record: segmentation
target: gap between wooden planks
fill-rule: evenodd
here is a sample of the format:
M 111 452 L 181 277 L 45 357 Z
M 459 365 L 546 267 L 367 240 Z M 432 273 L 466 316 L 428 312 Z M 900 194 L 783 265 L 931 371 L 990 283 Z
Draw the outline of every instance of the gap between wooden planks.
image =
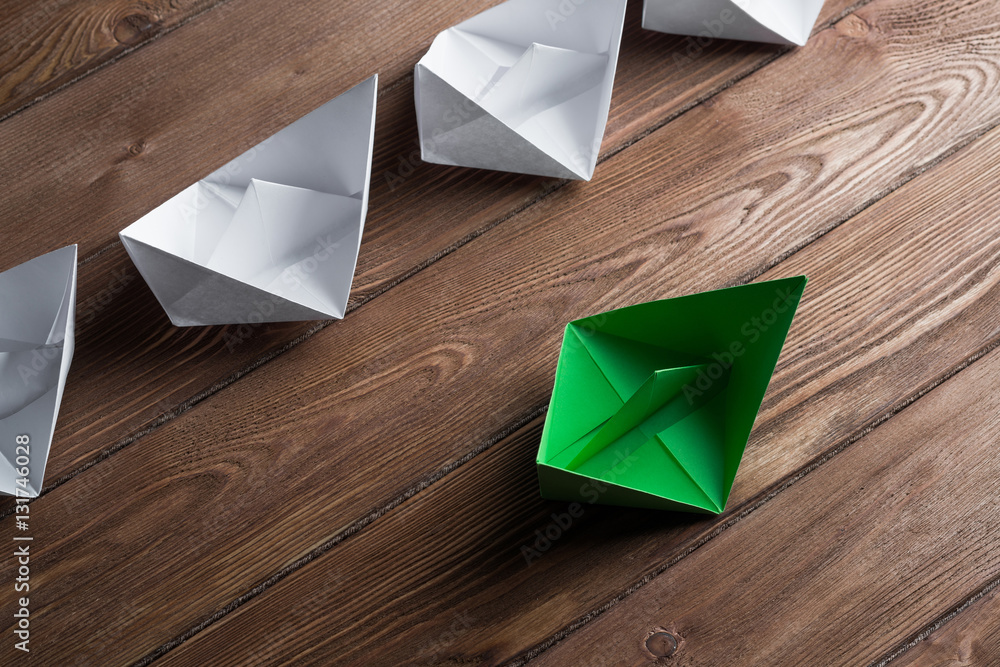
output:
M 278 410 L 286 417 L 288 408 L 298 408 L 303 418 L 308 417 L 315 425 L 317 417 L 332 426 L 331 416 L 316 412 L 309 395 L 322 395 L 321 386 L 333 381 L 346 388 L 338 397 L 364 403 L 374 388 L 372 384 L 386 382 L 411 388 L 428 387 L 427 392 L 437 391 L 437 397 L 457 391 L 456 386 L 479 386 L 478 377 L 461 372 L 464 367 L 462 354 L 482 354 L 475 345 L 484 343 L 472 337 L 466 340 L 464 349 L 450 344 L 461 341 L 450 337 L 451 332 L 465 336 L 470 331 L 482 331 L 485 325 L 508 312 L 512 291 L 494 290 L 494 287 L 504 288 L 503 281 L 513 279 L 488 267 L 505 267 L 503 260 L 516 255 L 520 248 L 547 249 L 557 272 L 550 272 L 546 277 L 552 284 L 531 286 L 535 290 L 544 289 L 547 296 L 561 295 L 562 303 L 544 302 L 535 305 L 546 310 L 538 313 L 535 322 L 547 328 L 554 321 L 564 321 L 566 312 L 554 315 L 547 310 L 553 307 L 568 309 L 595 308 L 617 301 L 635 300 L 649 291 L 649 286 L 663 283 L 663 276 L 687 266 L 696 267 L 711 259 L 713 250 L 726 257 L 729 244 L 751 245 L 754 239 L 781 237 L 781 232 L 787 233 L 784 245 L 761 251 L 755 256 L 748 254 L 742 260 L 744 264 L 726 269 L 732 279 L 754 271 L 754 266 L 768 265 L 774 252 L 782 256 L 796 247 L 837 225 L 843 214 L 839 212 L 857 206 L 857 201 L 876 198 L 910 176 L 914 162 L 917 166 L 939 158 L 941 154 L 950 151 L 957 136 L 963 141 L 983 130 L 992 107 L 979 101 L 978 95 L 984 91 L 961 91 L 967 95 L 959 112 L 953 112 L 948 95 L 941 92 L 955 92 L 949 85 L 943 91 L 937 88 L 949 82 L 936 77 L 924 92 L 933 91 L 943 101 L 922 114 L 908 115 L 908 106 L 903 105 L 900 118 L 877 108 L 875 117 L 859 117 L 856 111 L 849 114 L 849 119 L 822 136 L 811 136 L 804 147 L 801 143 L 804 134 L 793 132 L 788 137 L 788 129 L 772 119 L 773 103 L 763 109 L 733 104 L 733 98 L 745 102 L 739 96 L 746 87 L 761 80 L 765 90 L 777 89 L 790 97 L 786 102 L 798 107 L 795 97 L 802 89 L 794 80 L 775 85 L 775 78 L 787 77 L 789 69 L 801 65 L 801 60 L 811 52 L 804 49 L 731 90 L 710 109 L 703 109 L 701 114 L 692 112 L 650 136 L 655 148 L 686 136 L 713 114 L 734 114 L 733 124 L 753 132 L 754 142 L 744 143 L 748 166 L 742 174 L 726 173 L 723 168 L 717 179 L 747 183 L 750 188 L 726 191 L 720 196 L 711 190 L 717 185 L 710 183 L 694 187 L 677 187 L 685 196 L 674 200 L 674 209 L 691 211 L 681 220 L 650 220 L 646 230 L 632 228 L 635 238 L 622 238 L 614 226 L 618 217 L 613 206 L 633 206 L 628 214 L 633 217 L 616 222 L 625 230 L 629 222 L 645 219 L 647 213 L 663 204 L 663 196 L 640 191 L 632 193 L 636 201 L 646 204 L 645 210 L 633 201 L 612 203 L 612 208 L 587 216 L 588 202 L 602 198 L 601 183 L 584 193 L 563 189 L 545 203 L 515 218 L 489 235 L 496 246 L 479 249 L 482 243 L 472 244 L 392 291 L 382 299 L 387 305 L 385 309 L 359 309 L 353 319 L 368 325 L 381 320 L 383 325 L 345 327 L 340 338 L 325 342 L 332 354 L 320 355 L 336 364 L 338 358 L 353 358 L 360 354 L 374 354 L 387 336 L 394 342 L 398 339 L 397 312 L 404 312 L 412 303 L 439 303 L 443 290 L 446 296 L 456 290 L 464 292 L 462 298 L 471 303 L 481 302 L 475 293 L 468 293 L 468 285 L 489 281 L 491 298 L 500 300 L 487 305 L 480 304 L 463 315 L 476 319 L 479 325 L 454 329 L 462 320 L 452 320 L 447 345 L 410 358 L 388 359 L 388 365 L 378 369 L 365 367 L 369 362 L 355 360 L 342 368 L 333 377 L 318 373 L 314 363 L 305 358 L 302 345 L 281 361 L 304 383 L 297 397 L 275 396 L 273 383 L 268 387 L 268 380 L 276 371 L 270 365 L 249 377 L 246 390 L 251 393 L 245 405 L 256 405 L 259 411 L 275 413 Z M 86 497 L 120 497 L 138 506 L 159 497 L 152 507 L 182 512 L 187 502 L 210 502 L 213 488 L 226 491 L 226 497 L 233 498 L 232 492 L 240 498 L 230 504 L 224 501 L 217 505 L 223 509 L 222 521 L 240 518 L 242 527 L 249 521 L 254 528 L 240 535 L 240 550 L 226 552 L 226 568 L 236 566 L 236 569 L 216 570 L 214 575 L 199 569 L 195 576 L 210 576 L 217 587 L 196 594 L 216 598 L 227 593 L 226 590 L 238 590 L 257 572 L 274 571 L 275 560 L 289 557 L 274 553 L 275 540 L 267 536 L 268 530 L 278 539 L 277 544 L 286 541 L 295 552 L 301 548 L 293 544 L 296 540 L 317 540 L 309 535 L 320 527 L 318 540 L 324 542 L 323 534 L 330 535 L 336 532 L 335 525 L 344 519 L 335 516 L 334 510 L 344 513 L 344 505 L 371 506 L 372 497 L 362 494 L 364 497 L 323 499 L 321 480 L 345 478 L 336 472 L 354 467 L 358 462 L 350 458 L 333 461 L 308 455 L 306 441 L 296 441 L 294 431 L 288 437 L 272 440 L 267 432 L 258 429 L 256 415 L 250 422 L 232 414 L 231 406 L 218 395 L 204 402 L 198 410 L 181 422 L 171 424 L 144 440 L 141 454 L 137 448 L 128 448 L 107 462 L 80 476 L 39 501 L 50 506 L 68 501 L 89 502 Z M 119 559 L 117 563 L 105 562 L 99 566 L 109 574 L 114 570 L 116 586 L 129 582 L 130 573 L 152 571 L 141 562 L 147 557 L 171 558 L 170 548 L 182 547 L 185 537 L 196 541 L 201 551 L 194 555 L 199 563 L 205 563 L 206 559 L 218 563 L 215 554 L 211 558 L 204 552 L 221 547 L 218 542 L 214 545 L 197 542 L 203 536 L 200 529 L 208 529 L 208 536 L 218 541 L 228 526 L 179 526 L 181 544 L 164 542 L 164 535 L 151 530 L 148 519 L 143 526 L 125 525 L 131 520 L 126 505 L 102 522 L 103 536 L 120 542 L 122 549 L 113 557 Z M 281 527 L 253 521 L 245 513 L 260 512 L 268 502 L 276 501 L 256 485 L 260 480 L 253 465 L 246 465 L 251 459 L 263 455 L 265 459 L 275 456 L 269 465 L 271 483 L 281 483 L 281 475 L 293 472 L 281 465 L 300 453 L 302 456 L 293 466 L 300 472 L 307 469 L 312 479 L 303 479 L 299 474 L 284 480 L 314 489 L 303 494 L 304 509 L 308 515 L 294 533 L 281 535 Z M 426 442 L 435 445 L 422 453 L 432 460 L 424 461 L 425 470 L 432 470 L 452 450 L 459 452 L 466 446 L 461 443 L 437 443 L 433 425 L 442 423 L 446 408 L 430 403 L 423 406 L 432 413 L 426 421 L 414 420 L 418 436 L 412 439 L 413 452 L 421 449 L 421 438 L 432 438 Z M 596 258 L 592 262 L 579 266 L 564 247 L 568 244 L 571 250 L 593 242 L 593 237 L 584 235 L 579 227 L 592 233 L 594 215 L 612 220 L 611 228 L 605 231 L 625 246 L 619 246 L 618 252 Z M 866 39 L 855 44 L 854 50 L 846 48 L 857 38 L 858 25 L 853 22 L 847 26 L 852 32 L 826 31 L 816 41 L 815 48 L 826 54 L 837 47 L 843 59 L 845 50 L 857 57 L 859 53 L 869 57 L 871 45 Z M 528 395 L 515 397 L 518 405 L 540 404 L 549 381 L 551 359 L 530 360 L 529 373 L 526 374 Z M 765 177 L 769 172 L 780 174 L 796 164 L 804 149 L 811 149 L 813 154 L 821 154 L 832 171 L 798 172 L 798 179 L 784 179 L 776 185 L 770 185 Z M 629 174 L 641 178 L 645 174 L 656 174 L 658 186 L 665 181 L 673 185 L 689 185 L 684 180 L 691 177 L 669 173 L 662 178 L 664 170 L 669 171 L 659 160 L 628 162 Z M 205 438 L 198 425 L 215 421 L 237 431 L 249 428 L 246 440 L 241 442 L 225 434 L 217 440 L 212 436 L 204 440 L 217 443 L 211 452 L 197 446 L 196 439 Z M 873 164 L 880 166 L 892 155 L 899 171 L 893 173 L 878 170 L 879 182 L 867 183 L 850 197 L 840 193 L 845 182 L 877 177 L 871 174 Z M 740 220 L 719 222 L 716 217 L 735 202 L 758 203 L 742 225 L 727 226 Z M 819 102 L 833 100 L 833 107 L 810 108 L 819 117 L 837 116 L 847 110 L 838 110 L 837 104 L 843 104 L 841 96 L 846 91 L 833 88 L 824 91 L 813 106 L 821 106 Z M 908 67 L 926 67 L 929 63 L 918 58 L 914 65 L 912 55 L 905 52 L 905 45 L 893 44 L 900 51 L 894 51 L 891 41 L 883 44 L 887 54 L 898 57 L 911 55 L 911 64 L 894 72 L 914 86 L 913 72 Z M 722 143 L 707 147 L 676 142 L 681 145 L 680 158 L 686 151 L 696 158 L 706 151 L 708 163 L 725 161 L 722 150 L 712 150 Z M 908 7 L 906 3 L 879 3 L 879 15 L 866 17 L 867 25 L 881 22 L 891 24 L 894 8 Z M 524 331 L 523 320 L 503 322 L 505 327 L 533 337 L 532 345 L 542 341 L 541 349 L 548 349 L 544 342 L 555 334 Z M 667 242 L 683 242 L 673 267 L 662 266 L 663 233 Z M 561 215 L 559 220 L 547 217 L 558 202 L 570 202 L 570 213 L 579 213 L 573 227 L 563 223 L 566 216 Z M 468 257 L 468 254 L 493 258 L 482 268 L 456 267 L 456 256 Z M 610 282 L 617 283 L 631 272 L 642 279 L 643 286 L 618 287 L 616 292 L 605 287 Z M 862 144 L 860 157 L 858 156 L 859 123 L 869 133 L 882 131 L 874 145 Z M 794 216 L 794 221 L 783 216 L 792 216 L 789 210 L 781 211 L 782 206 L 794 206 L 791 211 L 812 210 L 817 202 L 823 202 L 824 212 L 810 216 Z M 938 119 L 942 110 L 953 121 L 948 128 L 949 134 L 936 135 L 926 129 L 940 127 Z M 389 481 L 390 487 L 380 492 L 381 497 L 392 497 L 392 487 L 406 488 L 392 478 L 392 470 L 381 471 L 382 479 Z M 912 148 L 905 138 L 919 131 L 924 140 L 918 149 L 905 152 L 901 147 Z M 505 413 L 498 421 L 509 424 L 516 411 L 504 405 L 484 406 L 485 409 L 498 408 Z M 462 423 L 481 429 L 481 415 L 459 414 Z M 690 278 L 690 284 L 677 284 L 671 290 L 686 290 L 694 285 L 695 290 L 708 288 L 714 285 L 693 284 L 702 282 L 696 278 Z M 729 149 L 735 146 L 739 133 L 715 135 L 719 142 L 724 142 Z M 179 621 L 161 618 L 166 611 L 156 607 L 155 613 L 138 606 L 138 615 L 157 613 L 157 619 L 176 624 Z M 268 543 L 268 553 L 244 553 L 245 546 Z M 922 25 L 925 30 L 932 25 L 936 27 L 935 16 L 925 8 Z M 586 287 L 601 296 L 587 303 L 583 294 L 575 295 Z M 946 58 L 953 43 L 940 43 L 937 57 Z M 835 139 L 847 133 L 854 140 L 850 150 Z M 896 100 L 901 92 L 886 85 L 886 100 Z M 157 596 L 155 591 L 145 591 L 129 602 L 134 605 L 143 604 L 143 594 Z M 182 443 L 189 438 L 190 446 L 168 444 L 170 437 L 180 435 Z M 190 618 L 201 612 L 192 609 L 194 600 L 180 612 Z M 957 25 L 951 37 L 957 39 L 970 24 Z M 979 28 L 986 22 L 988 29 L 988 14 L 974 15 Z M 420 330 L 429 325 L 427 321 L 417 322 L 414 334 L 419 340 Z M 267 427 L 285 419 L 269 420 L 265 413 L 261 426 Z M 526 230 L 539 230 L 526 241 L 518 240 Z M 365 332 L 364 339 L 350 340 L 352 330 Z M 484 359 L 495 361 L 504 355 L 501 350 Z M 892 76 L 880 73 L 880 82 L 892 82 Z M 388 441 L 394 442 L 392 433 L 400 423 L 391 424 Z M 58 563 L 72 570 L 73 564 L 64 558 Z M 421 372 L 430 371 L 432 380 L 428 385 Z M 678 162 L 687 166 L 699 164 L 698 159 Z M 313 340 L 309 349 L 316 350 L 323 340 Z M 613 189 L 616 184 L 612 177 L 603 190 Z M 671 230 L 687 229 L 690 233 L 678 236 Z M 442 317 L 432 309 L 424 318 Z M 481 436 L 475 432 L 467 439 L 475 443 Z M 624 158 L 619 156 L 607 164 L 621 164 Z M 212 604 L 211 599 L 197 603 L 203 608 Z M 153 541 L 160 547 L 150 550 L 146 542 Z M 711 279 L 718 282 L 727 280 L 723 274 Z M 763 145 L 768 144 L 772 149 L 762 156 Z M 182 568 L 196 567 L 195 562 L 185 562 Z M 574 291 L 572 300 L 565 291 L 571 286 Z M 70 527 L 66 523 L 55 532 L 58 534 Z M 180 565 L 178 560 L 167 567 L 168 571 Z M 414 373 L 399 373 L 398 369 L 412 369 Z M 81 590 L 72 600 L 86 597 Z M 438 323 L 447 324 L 450 313 Z M 771 134 L 777 134 L 780 140 L 771 141 Z M 116 648 L 123 648 L 124 641 L 116 642 Z M 983 96 L 991 101 L 994 97 L 988 92 Z M 65 629 L 71 639 L 74 628 Z M 553 244 L 559 244 L 564 250 L 553 249 Z M 280 402 L 291 398 L 291 406 Z M 647 257 L 657 258 L 652 266 Z M 79 589 L 87 589 L 88 583 L 82 583 Z M 450 446 L 451 450 L 441 451 L 442 446 Z M 313 517 L 314 511 L 323 507 L 322 511 Z M 141 624 L 133 623 L 130 627 L 134 630 Z M 480 276 L 477 280 L 469 280 L 472 275 Z M 505 358 L 496 363 L 511 363 Z M 249 481 L 249 487 L 238 488 Z M 462 381 L 455 386 L 456 376 Z M 151 511 L 149 508 L 132 515 Z M 936 61 L 929 61 L 933 70 Z M 742 227 L 737 233 L 729 230 Z M 782 70 L 783 63 L 792 62 Z M 533 299 L 526 299 L 526 303 L 534 303 Z M 149 471 L 159 471 L 160 477 Z M 73 496 L 82 490 L 83 496 Z M 122 530 L 115 528 L 120 521 Z M 316 455 L 328 453 L 317 450 Z M 306 521 L 314 521 L 311 528 Z M 165 466 L 167 459 L 174 462 Z M 141 487 L 152 482 L 152 487 Z M 402 308 L 402 311 L 393 311 L 393 308 Z M 348 442 L 350 434 L 343 435 Z M 317 464 L 318 468 L 312 468 L 311 464 Z
M 754 531 L 757 513 L 812 477 L 824 478 L 823 467 L 854 442 L 1000 343 L 1000 239 L 989 218 L 1000 206 L 1000 130 L 996 130 L 772 269 L 762 280 L 804 273 L 813 277 L 747 452 L 728 512 L 716 521 L 594 506 L 539 560 L 528 565 L 521 553 L 566 505 L 539 499 L 533 463 L 542 421 L 538 419 L 454 474 L 447 485 L 435 485 L 337 548 L 337 552 L 299 569 L 265 593 L 166 654 L 158 664 L 230 664 L 250 658 L 320 662 L 334 658 L 360 665 L 375 654 L 387 663 L 436 660 L 494 665 L 524 652 L 530 657 L 623 603 L 729 530 Z M 796 453 L 782 470 L 768 471 L 769 462 Z M 645 627 L 619 634 L 635 643 L 644 639 Z M 780 547 L 783 542 L 753 537 L 754 541 Z M 853 641 L 860 644 L 867 635 L 854 630 Z M 564 664 L 588 664 L 575 655 Z M 815 458 L 806 460 L 802 442 Z M 724 589 L 732 580 L 719 578 Z
M 929 629 L 874 666 L 885 667 L 890 664 L 894 667 L 928 667 L 946 665 L 962 666 L 967 665 L 987 665 L 1000 663 L 1000 587 L 1000 579 L 994 581 L 966 605 L 932 625 Z
M 239 326 L 185 329 L 172 328 L 122 250 L 104 248 L 81 263 L 77 352 L 70 389 L 64 399 L 56 439 L 60 444 L 49 461 L 46 492 L 129 444 L 323 328 L 327 324 L 299 323 L 262 327 Z M 352 309 L 385 291 L 544 197 L 557 186 L 556 182 L 470 170 L 424 167 L 411 174 L 402 185 L 389 189 L 387 175 L 400 176 L 402 159 L 414 151 L 412 93 L 407 86 L 389 86 L 380 99 L 371 211 L 364 238 L 353 292 Z M 702 99 L 706 99 L 769 62 L 776 52 L 773 48 L 719 41 L 702 57 L 680 68 L 672 56 L 678 40 L 641 30 L 635 10 L 629 16 L 625 38 L 627 51 L 622 58 L 616 84 L 616 99 L 606 138 L 613 154 L 642 139 L 652 127 L 658 127 Z M 190 48 L 189 39 L 174 46 L 183 33 L 157 43 L 153 50 Z M 112 218 L 87 227 L 113 234 L 123 223 Z M 665 78 L 670 82 L 650 92 L 648 78 Z M 90 396 L 111 396 L 96 411 Z M 842 3 L 829 3 L 825 16 L 843 9 Z M 134 195 L 148 202 L 153 195 L 147 189 Z M 411 216 L 407 224 L 400 224 L 400 210 Z M 27 236 L 34 224 L 15 228 Z M 118 391 L 123 385 L 131 388 L 127 394 Z M 12 502 L 1 505 L 9 514 Z

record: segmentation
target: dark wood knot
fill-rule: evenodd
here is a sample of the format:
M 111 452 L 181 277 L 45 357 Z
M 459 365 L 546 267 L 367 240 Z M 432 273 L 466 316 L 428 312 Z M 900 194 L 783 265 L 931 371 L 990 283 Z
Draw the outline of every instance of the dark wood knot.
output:
M 150 17 L 143 14 L 130 14 L 120 19 L 115 26 L 113 31 L 114 37 L 119 43 L 128 46 L 136 44 L 149 36 L 156 24 Z
M 664 631 L 656 631 L 647 637 L 645 644 L 647 650 L 656 658 L 667 657 L 671 657 L 676 653 L 678 646 L 678 641 L 671 633 Z

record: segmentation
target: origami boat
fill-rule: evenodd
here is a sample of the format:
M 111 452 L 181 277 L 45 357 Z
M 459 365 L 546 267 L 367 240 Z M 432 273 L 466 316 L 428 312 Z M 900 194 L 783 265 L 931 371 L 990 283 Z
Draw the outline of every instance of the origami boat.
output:
M 375 76 L 303 117 L 163 204 L 119 233 L 124 247 L 175 326 L 272 322 L 340 318 L 345 314 L 368 206 L 377 85 Z
M 566 326 L 553 392 L 536 461 L 542 496 L 549 499 L 717 514 L 724 508 L 757 414 L 807 280 L 801 276 L 641 304 L 571 322 Z
M 645 0 L 642 26 L 647 29 L 667 33 L 693 36 L 703 40 L 728 39 L 803 46 L 808 40 L 824 0 Z
M 33 259 L 0 274 L 0 312 L 5 314 L 0 320 L 0 492 L 21 497 L 36 497 L 42 489 L 45 468 L 67 377 L 74 351 L 75 315 L 77 279 L 77 247 L 72 245 Z
M 415 69 L 415 98 L 422 159 L 428 162 L 589 181 L 593 175 L 606 125 L 623 26 L 626 0 L 574 3 L 567 0 L 509 0 L 439 34 Z

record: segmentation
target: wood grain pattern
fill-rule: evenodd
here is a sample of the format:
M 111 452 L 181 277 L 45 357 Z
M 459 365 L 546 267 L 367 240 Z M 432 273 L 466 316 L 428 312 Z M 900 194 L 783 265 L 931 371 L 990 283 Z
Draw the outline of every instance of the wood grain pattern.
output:
M 110 243 L 121 228 L 180 190 L 304 114 L 378 71 L 385 86 L 406 76 L 434 34 L 459 17 L 494 4 L 499 0 L 480 0 L 461 7 L 431 7 L 416 1 L 389 6 L 340 0 L 324 3 L 296 0 L 279 5 L 263 0 L 239 0 L 225 3 L 192 22 L 14 116 L 0 124 L 0 180 L 9 186 L 3 200 L 12 232 L 11 245 L 1 250 L 4 263 L 33 256 L 64 238 L 79 241 L 83 258 Z M 17 220 L 50 230 L 50 240 L 16 228 Z M 372 36 L 378 32 L 380 49 L 370 49 Z M 261 34 L 270 35 L 265 49 L 258 38 Z M 413 17 L 401 23 L 399 15 Z
M 10 115 L 37 99 L 86 74 L 123 53 L 161 35 L 224 0 L 90 0 L 86 2 L 63 0 L 36 2 L 29 0 L 9 0 L 0 7 L 0 119 Z
M 865 665 L 934 619 L 940 609 L 959 604 L 968 593 L 1000 575 L 1000 551 L 995 548 L 1000 519 L 994 499 L 1000 491 L 1000 458 L 992 455 L 1000 433 L 1000 352 L 995 352 L 942 385 L 823 466 L 823 475 L 808 475 L 746 522 L 741 522 L 534 661 L 535 665 L 620 664 L 658 664 L 644 644 L 649 633 L 661 627 L 681 639 L 673 662 L 679 665 Z
M 315 328 L 315 323 L 254 327 L 238 326 L 191 331 L 171 327 L 121 248 L 113 248 L 80 267 L 81 345 L 74 361 L 72 390 L 65 399 L 47 479 L 50 483 L 93 461 L 98 454 L 121 444 L 209 391 L 282 349 L 289 342 Z M 400 85 L 384 89 L 379 102 L 371 204 L 354 285 L 352 305 L 364 302 L 551 190 L 553 181 L 413 163 L 415 123 L 410 85 Z M 609 145 L 618 147 L 638 141 L 649 127 L 671 117 L 693 101 L 709 95 L 771 56 L 772 48 L 720 43 L 685 70 L 670 58 L 678 40 L 640 30 L 636 12 L 631 13 L 626 39 L 629 50 L 622 59 L 617 91 L 607 136 Z M 131 220 L 114 217 L 87 225 L 65 224 L 53 231 L 53 236 L 64 234 L 62 242 L 39 238 L 25 211 L 23 226 L 15 206 L 8 201 L 11 208 L 10 243 L 0 248 L 0 254 L 14 251 L 20 241 L 30 242 L 27 249 L 42 240 L 54 247 L 78 240 L 84 253 L 109 240 Z M 659 66 L 664 77 L 668 72 L 663 63 L 671 63 L 670 84 L 656 88 L 654 95 L 640 85 Z M 151 207 L 159 201 L 150 199 L 149 182 L 142 192 L 127 193 Z M 91 395 L 108 395 L 111 401 L 96 407 L 90 400 Z M 126 397 L 115 390 L 126 383 L 136 388 Z M 169 99 L 154 99 L 152 104 L 171 106 Z M 407 211 L 407 224 L 400 224 L 400 212 Z M 160 41 L 171 46 L 177 35 Z M 92 340 L 100 339 L 101 351 L 97 352 Z
M 379 297 L 379 308 L 363 308 L 191 411 L 56 489 L 36 503 L 48 546 L 40 552 L 39 622 L 52 629 L 54 651 L 106 641 L 110 632 L 122 632 L 109 646 L 116 660 L 130 660 L 181 632 L 355 522 L 545 404 L 561 321 L 586 311 L 716 286 L 756 273 L 839 223 L 862 202 L 877 198 L 962 141 L 996 122 L 994 61 L 966 55 L 966 38 L 997 29 L 992 3 L 970 4 L 933 51 L 920 48 L 919 37 L 940 34 L 940 8 L 934 3 L 889 1 L 873 4 L 864 21 L 882 28 L 859 33 L 854 23 L 823 32 L 812 43 L 644 139 L 641 154 L 624 151 L 606 163 L 603 181 L 560 191 Z M 849 68 L 854 59 L 885 64 L 862 100 L 855 80 L 819 89 L 802 85 L 818 74 L 806 67 Z M 982 88 L 955 86 L 940 70 L 960 52 Z M 104 631 L 95 635 L 58 618 L 88 617 Z M 783 120 L 774 116 L 775 99 L 804 112 Z M 119 502 L 80 521 L 81 508 L 94 508 L 109 497 Z M 904 40 L 889 28 L 905 19 L 911 32 Z M 920 89 L 937 104 L 911 104 Z M 700 273 L 706 265 L 719 266 L 710 278 Z M 743 156 L 742 169 L 731 161 L 733 153 Z M 796 450 L 806 460 L 815 453 Z
M 811 281 L 749 445 L 728 512 L 717 520 L 592 506 L 565 531 L 552 516 L 567 514 L 567 504 L 541 501 L 533 462 L 543 420 L 537 419 L 437 485 L 410 500 L 357 535 L 165 656 L 165 665 L 232 664 L 299 659 L 318 665 L 335 659 L 347 664 L 364 664 L 370 655 L 380 655 L 386 663 L 498 664 L 525 652 L 686 554 L 808 463 L 808 458 L 835 451 L 985 347 L 1000 343 L 1000 232 L 985 224 L 1000 205 L 1000 131 L 996 131 L 764 274 L 762 280 L 805 273 Z M 522 552 L 555 526 L 560 536 L 537 557 Z M 360 573 L 393 573 L 383 580 Z M 956 176 L 964 174 L 965 184 L 956 190 Z
M 975 602 L 941 627 L 888 663 L 894 667 L 969 667 L 981 665 L 991 665 L 1000 663 L 1000 590 L 994 588 L 990 593 Z M 988 390 L 995 392 L 995 387 Z
M 288 343 L 315 329 L 316 323 L 184 330 L 171 327 L 122 249 L 117 246 L 80 266 L 81 342 L 74 362 L 71 386 L 65 397 L 46 480 L 50 485 L 132 439 L 285 348 Z M 379 101 L 371 206 L 354 283 L 352 305 L 361 304 L 552 190 L 554 181 L 413 163 L 415 124 L 410 85 L 385 87 Z M 640 30 L 638 11 L 631 11 L 606 143 L 614 150 L 641 140 L 645 132 L 774 56 L 775 48 L 717 41 L 695 60 L 674 58 L 685 41 Z M 64 225 L 52 234 L 66 234 L 63 242 L 80 241 L 83 252 L 110 238 L 131 220 L 112 217 L 86 225 Z M 17 247 L 19 239 L 34 244 L 40 240 L 33 224 L 11 225 L 12 244 L 0 247 L 0 254 Z M 142 191 L 126 195 L 154 206 L 148 181 Z M 669 83 L 649 89 L 650 76 L 664 77 Z M 109 397 L 98 407 L 90 398 L 96 394 Z M 169 100 L 155 99 L 151 103 L 174 109 Z M 160 42 L 171 45 L 183 35 L 171 35 Z M 828 6 L 828 14 L 843 7 L 836 1 Z M 117 391 L 122 386 L 132 387 L 128 395 Z M 189 48 L 187 41 L 175 48 Z
M 495 221 L 485 216 L 470 225 L 465 219 L 489 205 L 486 193 L 507 198 L 498 215 L 503 216 L 550 187 L 552 183 L 491 173 L 412 163 L 416 134 L 412 108 L 411 69 L 437 32 L 500 0 L 440 6 L 414 2 L 383 6 L 339 1 L 320 5 L 303 0 L 276 5 L 265 0 L 233 0 L 24 112 L 0 124 L 0 181 L 8 186 L 1 195 L 11 242 L 0 248 L 0 262 L 10 266 L 63 243 L 78 241 L 84 258 L 113 240 L 117 231 L 175 193 L 377 70 L 390 100 L 380 99 L 371 223 L 377 222 L 379 207 L 410 211 L 411 225 L 392 224 L 395 233 L 421 239 L 421 229 L 430 226 L 431 250 L 420 257 L 424 260 L 447 247 L 435 237 L 450 225 L 458 227 L 449 244 Z M 641 1 L 632 0 L 615 92 L 615 111 L 609 123 L 606 150 L 625 145 L 690 105 L 776 57 L 775 47 L 718 41 L 689 59 L 685 39 L 640 30 Z M 830 0 L 821 18 L 821 25 L 866 0 Z M 283 27 L 268 44 L 266 60 L 260 57 L 257 36 L 277 24 Z M 404 176 L 404 184 L 389 190 L 390 176 Z M 392 243 L 382 261 L 391 262 L 399 247 Z M 45 239 L 32 232 L 38 226 L 50 231 Z M 377 223 L 366 229 L 366 237 L 379 234 Z M 368 48 L 377 33 L 379 50 Z M 211 58 L 205 56 L 204 44 L 212 44 Z M 380 241 L 368 253 L 383 251 Z M 457 198 L 438 201 L 444 193 Z M 393 120 L 381 121 L 387 110 Z

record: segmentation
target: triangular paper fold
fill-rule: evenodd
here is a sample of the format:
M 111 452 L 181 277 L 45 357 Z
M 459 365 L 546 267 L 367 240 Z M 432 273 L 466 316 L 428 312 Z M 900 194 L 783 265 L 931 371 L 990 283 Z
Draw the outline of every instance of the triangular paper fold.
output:
M 583 180 L 592 178 L 607 119 L 624 18 L 625 0 L 576 3 L 554 0 L 509 0 L 439 34 L 415 69 L 415 98 L 422 156 L 428 162 Z
M 74 350 L 77 271 L 77 248 L 73 245 L 43 255 L 0 274 L 0 369 L 0 493 L 35 498 L 42 489 L 45 468 L 64 389 Z
M 642 304 L 571 322 L 566 328 L 553 391 L 537 459 L 542 495 L 547 498 L 712 513 L 722 513 L 755 419 L 807 280 L 795 277 Z
M 802 46 L 807 42 L 824 0 L 644 0 L 643 28 L 665 33 L 694 36 L 702 40 L 728 39 Z
M 288 126 L 201 181 L 195 183 L 121 232 L 122 243 L 172 322 L 178 326 L 272 322 L 344 317 L 367 211 L 373 144 L 377 75 Z
M 569 179 L 577 179 L 577 173 L 566 167 L 463 95 L 431 71 L 418 64 L 415 73 L 418 104 L 428 114 L 446 118 L 457 109 L 464 109 L 465 116 L 460 122 L 446 123 L 433 132 L 433 141 L 421 141 L 422 157 L 425 161 L 441 164 L 552 176 Z M 494 147 L 492 151 L 483 150 L 486 143 Z
M 211 322 L 247 322 L 255 324 L 266 321 L 301 321 L 325 318 L 326 314 L 289 301 L 276 295 L 134 239 L 123 238 L 123 243 L 136 265 L 143 267 L 142 273 L 155 296 L 176 326 L 196 326 Z

